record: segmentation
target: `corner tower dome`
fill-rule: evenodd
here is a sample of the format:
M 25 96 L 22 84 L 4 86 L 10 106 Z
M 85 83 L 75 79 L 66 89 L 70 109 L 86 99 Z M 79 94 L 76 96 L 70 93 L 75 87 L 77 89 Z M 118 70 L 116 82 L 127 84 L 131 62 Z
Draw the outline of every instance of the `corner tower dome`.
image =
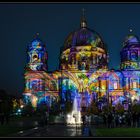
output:
M 123 43 L 123 47 L 120 53 L 121 57 L 121 65 L 120 65 L 122 70 L 140 70 L 139 59 L 140 44 L 140 40 L 139 40 L 138 36 L 135 35 L 131 33 L 132 34 L 130 34 L 126 36 L 124 41 Z
M 140 40 L 139 40 L 138 36 L 135 35 L 131 33 L 132 34 L 127 35 L 125 38 L 124 42 L 123 43 L 123 47 L 125 47 L 133 45 L 140 44 Z M 132 29 L 130 29 L 130 32 L 132 32 Z
M 125 39 L 125 40 L 123 44 L 123 46 L 134 44 L 139 44 L 140 42 L 139 38 L 135 35 L 128 35 Z
M 47 53 L 45 45 L 38 36 L 38 32 L 35 36 L 35 38 L 30 42 L 32 43 L 29 43 L 27 50 L 28 56 L 27 61 L 28 65 L 27 63 L 27 68 L 28 70 L 39 71 L 44 71 L 42 70 L 46 71 L 47 69 Z
M 39 37 L 39 33 L 36 33 L 35 37 L 34 38 L 29 45 L 29 48 L 27 49 L 31 50 L 35 49 L 40 50 L 44 50 L 45 49 L 44 45 L 45 46 L 41 39 Z

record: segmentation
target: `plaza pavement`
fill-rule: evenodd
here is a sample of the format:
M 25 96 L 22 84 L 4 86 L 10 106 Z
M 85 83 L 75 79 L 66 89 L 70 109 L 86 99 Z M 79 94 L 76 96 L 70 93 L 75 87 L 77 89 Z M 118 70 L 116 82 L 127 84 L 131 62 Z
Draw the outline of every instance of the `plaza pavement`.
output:
M 37 126 L 32 129 L 24 131 L 21 131 L 15 134 L 11 135 L 11 137 L 90 137 L 95 136 L 95 131 L 94 126 L 81 126 L 83 125 L 79 126 L 73 125 L 55 124 L 50 124 L 52 125 L 49 125 L 41 127 L 37 127 Z

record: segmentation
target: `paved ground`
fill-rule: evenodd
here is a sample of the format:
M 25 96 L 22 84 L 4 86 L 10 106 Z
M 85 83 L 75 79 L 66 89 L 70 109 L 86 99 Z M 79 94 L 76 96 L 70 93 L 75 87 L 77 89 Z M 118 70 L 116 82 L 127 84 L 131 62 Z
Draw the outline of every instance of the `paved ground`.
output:
M 91 136 L 90 133 L 90 131 L 88 130 L 90 130 L 88 126 L 79 126 L 71 125 L 67 126 L 62 124 L 63 125 L 59 124 L 53 124 L 55 125 L 50 125 L 43 127 L 39 127 L 41 128 L 35 127 L 35 128 L 24 132 L 22 131 L 17 134 L 16 134 L 12 136 L 18 137 L 16 136 L 21 137 L 87 137 Z

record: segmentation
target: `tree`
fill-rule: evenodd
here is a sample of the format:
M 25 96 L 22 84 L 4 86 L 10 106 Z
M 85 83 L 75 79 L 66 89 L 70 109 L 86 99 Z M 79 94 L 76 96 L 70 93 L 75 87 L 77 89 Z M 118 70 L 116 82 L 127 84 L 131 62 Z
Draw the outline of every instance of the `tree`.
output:
M 20 105 L 17 99 L 15 98 L 10 99 L 12 100 L 12 109 L 14 113 L 20 108 Z
M 108 114 L 108 113 L 113 111 L 113 108 L 111 103 L 108 104 L 110 105 L 104 105 L 102 109 L 102 112 L 106 114 Z
M 0 89 L 0 100 L 3 101 L 1 100 L 6 100 L 8 98 L 8 94 L 7 93 L 4 89 Z
M 30 101 L 28 104 L 24 106 L 23 111 L 23 115 L 29 115 L 29 116 L 33 115 L 34 111 L 34 109 Z
M 132 113 L 138 113 L 139 115 L 140 111 L 140 104 L 135 104 L 133 105 L 132 106 Z
M 119 102 L 115 107 L 116 112 L 119 114 L 123 114 L 124 113 L 124 109 L 123 104 L 122 106 Z
M 0 112 L 5 112 L 10 113 L 10 112 L 12 109 L 12 99 L 10 95 L 8 95 L 6 91 L 2 89 L 0 89 Z
M 3 119 L 1 119 L 1 122 L 3 120 L 3 122 L 0 123 L 4 123 L 4 117 L 5 118 L 7 123 L 8 123 L 10 115 L 10 113 L 11 113 L 13 108 L 11 107 L 13 107 L 11 95 L 10 97 L 5 90 L 1 89 L 0 92 L 0 100 L 1 98 L 0 103 L 0 114 Z
M 47 104 L 46 103 L 42 103 L 38 105 L 36 109 L 36 113 L 37 112 L 41 114 L 44 114 L 45 112 L 49 112 L 49 108 Z
M 92 102 L 90 106 L 88 107 L 87 112 L 89 114 L 93 114 L 98 115 L 99 113 L 98 107 L 97 107 L 95 102 Z
M 60 113 L 60 104 L 61 106 L 60 101 L 56 102 L 58 101 L 54 102 L 53 103 L 51 107 L 50 112 L 52 115 L 56 115 Z
M 66 113 L 70 113 L 72 110 L 72 103 L 70 101 L 66 101 L 68 102 L 65 102 L 65 111 Z

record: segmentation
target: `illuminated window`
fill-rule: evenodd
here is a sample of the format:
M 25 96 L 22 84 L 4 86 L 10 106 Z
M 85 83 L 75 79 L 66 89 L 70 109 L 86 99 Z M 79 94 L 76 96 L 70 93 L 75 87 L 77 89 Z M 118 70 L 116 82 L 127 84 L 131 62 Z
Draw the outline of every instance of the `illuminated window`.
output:
M 128 89 L 129 87 L 129 85 L 128 78 L 124 78 L 124 80 L 125 88 Z
M 106 88 L 106 80 L 101 80 L 101 87 L 104 91 Z
M 63 79 L 62 85 L 62 89 L 63 91 L 67 91 L 69 87 L 68 79 Z M 55 85 L 56 85 L 56 84 L 55 83 Z M 56 89 L 56 86 L 55 87 Z
M 138 81 L 134 80 L 132 82 L 132 87 L 133 89 L 137 88 L 137 82 Z
M 118 89 L 118 82 L 116 81 L 114 81 L 114 86 L 113 84 L 114 88 L 114 89 Z
M 137 60 L 138 56 L 138 55 L 136 51 L 132 51 L 131 54 L 131 59 L 133 60 Z
M 44 88 L 43 85 L 43 81 L 39 79 L 37 79 L 32 81 L 31 82 L 31 89 L 36 90 L 42 90 Z
M 54 90 L 57 90 L 56 82 L 54 81 L 52 81 L 52 83 Z
M 52 91 L 57 90 L 56 81 L 52 80 L 53 81 L 50 81 L 49 85 L 49 89 Z

